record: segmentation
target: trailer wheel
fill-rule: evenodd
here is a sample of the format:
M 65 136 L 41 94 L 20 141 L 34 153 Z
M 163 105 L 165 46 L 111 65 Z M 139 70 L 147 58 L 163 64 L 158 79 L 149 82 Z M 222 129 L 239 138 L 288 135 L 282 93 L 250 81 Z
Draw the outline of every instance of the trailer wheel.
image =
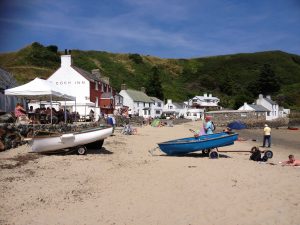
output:
M 82 155 L 86 154 L 87 150 L 88 149 L 84 146 L 78 146 L 76 149 L 78 155 Z
M 269 159 L 271 159 L 273 156 L 273 152 L 270 150 L 266 150 L 268 151 L 265 151 L 264 155 Z
M 252 147 L 250 152 L 252 153 L 259 150 L 260 149 L 256 146 L 254 146 Z
M 203 151 L 202 149 L 202 153 L 204 156 L 208 156 L 211 150 L 212 149 L 204 149 Z
M 218 159 L 219 158 L 219 154 L 216 150 L 212 150 L 211 152 L 210 150 L 209 157 L 211 159 Z

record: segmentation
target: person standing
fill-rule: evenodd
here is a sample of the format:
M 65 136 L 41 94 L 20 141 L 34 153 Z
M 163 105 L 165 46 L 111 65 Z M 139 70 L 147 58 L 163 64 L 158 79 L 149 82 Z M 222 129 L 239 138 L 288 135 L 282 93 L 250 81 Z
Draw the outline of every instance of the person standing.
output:
M 116 121 L 114 116 L 113 115 L 109 115 L 107 118 L 107 123 L 113 127 L 113 129 L 112 133 L 114 133 L 115 128 L 116 124 Z
M 266 147 L 266 142 L 268 142 L 268 147 L 271 147 L 271 129 L 266 123 L 264 126 L 264 131 L 263 146 L 261 147 Z
M 116 126 L 116 120 L 114 116 L 114 115 L 111 116 L 112 120 L 113 132 L 112 132 L 113 134 Z
M 204 129 L 206 134 L 213 134 L 213 130 L 214 130 L 212 121 L 211 120 L 211 116 L 206 116 L 205 118 Z

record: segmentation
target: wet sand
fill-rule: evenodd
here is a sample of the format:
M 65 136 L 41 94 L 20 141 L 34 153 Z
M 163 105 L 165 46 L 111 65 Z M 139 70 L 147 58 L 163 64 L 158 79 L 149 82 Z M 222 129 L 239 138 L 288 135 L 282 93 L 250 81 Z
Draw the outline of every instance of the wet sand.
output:
M 300 191 L 299 187 L 300 179 L 300 168 L 279 166 L 278 162 L 287 158 L 288 153 L 293 153 L 300 159 L 299 148 L 290 143 L 299 144 L 300 136 L 300 131 L 293 131 L 292 136 L 285 130 L 274 130 L 272 150 L 275 156 L 266 163 L 258 163 L 249 160 L 250 153 L 244 152 L 222 152 L 220 158 L 214 160 L 203 157 L 201 153 L 195 153 L 179 157 L 167 156 L 156 148 L 159 142 L 178 138 L 191 136 L 190 128 L 195 129 L 200 126 L 198 122 L 192 122 L 170 127 L 155 128 L 150 126 L 138 128 L 138 134 L 129 136 L 121 135 L 118 130 L 115 135 L 105 140 L 102 150 L 92 150 L 83 156 L 73 155 L 40 155 L 27 152 L 31 149 L 27 145 L 0 153 L 0 224 L 106 224 L 129 224 L 133 225 L 154 224 L 169 225 L 196 224 L 240 224 L 244 225 L 263 224 L 299 224 L 300 218 Z M 232 150 L 249 150 L 255 145 L 260 145 L 261 130 L 239 130 L 240 136 L 247 141 L 236 141 L 234 145 L 218 149 L 221 151 Z M 147 151 L 155 149 L 152 155 Z
M 277 128 L 279 129 L 272 128 L 271 139 L 272 146 L 280 147 L 282 151 L 289 152 L 291 152 L 295 154 L 300 152 L 300 141 L 299 136 L 300 130 L 290 130 L 286 128 Z M 253 144 L 258 146 L 262 146 L 263 142 L 263 129 L 245 129 L 241 130 L 237 130 L 236 132 L 240 134 L 238 135 L 243 138 L 248 138 L 246 139 L 252 140 Z

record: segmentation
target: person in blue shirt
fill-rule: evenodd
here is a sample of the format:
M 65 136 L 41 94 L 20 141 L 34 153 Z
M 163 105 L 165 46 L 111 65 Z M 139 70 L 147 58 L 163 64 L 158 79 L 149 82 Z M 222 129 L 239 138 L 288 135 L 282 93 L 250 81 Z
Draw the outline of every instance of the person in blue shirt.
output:
M 208 134 L 213 134 L 213 126 L 211 121 L 211 117 L 210 116 L 206 116 L 205 119 L 204 129 L 207 135 Z

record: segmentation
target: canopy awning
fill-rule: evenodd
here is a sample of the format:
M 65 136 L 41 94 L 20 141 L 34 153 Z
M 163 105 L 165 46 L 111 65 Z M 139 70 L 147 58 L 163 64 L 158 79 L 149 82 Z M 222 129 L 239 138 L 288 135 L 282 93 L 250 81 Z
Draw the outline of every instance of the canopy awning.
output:
M 48 101 L 49 99 L 59 101 L 71 100 L 75 101 L 76 97 L 68 95 L 69 94 L 64 93 L 64 91 L 60 89 L 49 81 L 38 78 L 35 78 L 35 79 L 23 85 L 14 88 L 8 89 L 5 90 L 5 95 L 17 96 L 20 97 L 28 99 L 44 101 Z

